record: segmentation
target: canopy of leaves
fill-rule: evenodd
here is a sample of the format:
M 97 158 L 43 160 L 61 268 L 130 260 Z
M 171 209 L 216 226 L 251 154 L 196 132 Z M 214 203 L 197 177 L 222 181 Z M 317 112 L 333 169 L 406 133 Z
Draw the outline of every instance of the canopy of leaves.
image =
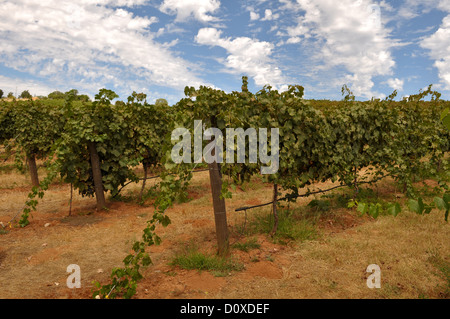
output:
M 31 99 L 32 97 L 31 93 L 27 90 L 25 90 L 20 94 L 19 98 L 26 99 Z

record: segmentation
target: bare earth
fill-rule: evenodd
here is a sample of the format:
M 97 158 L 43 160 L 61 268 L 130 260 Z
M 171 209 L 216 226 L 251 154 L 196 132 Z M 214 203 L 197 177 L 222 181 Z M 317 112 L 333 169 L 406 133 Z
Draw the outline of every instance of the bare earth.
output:
M 233 248 L 231 257 L 243 264 L 246 268 L 218 278 L 208 271 L 185 270 L 169 265 L 175 253 L 193 241 L 205 252 L 215 252 L 215 229 L 208 175 L 204 172 L 196 174 L 190 188 L 191 202 L 176 205 L 167 211 L 173 223 L 166 228 L 160 227 L 156 231 L 162 239 L 162 245 L 148 248 L 154 264 L 143 270 L 144 279 L 139 283 L 136 298 L 179 298 L 183 299 L 212 298 L 278 298 L 290 299 L 315 298 L 449 298 L 445 291 L 448 284 L 432 261 L 438 257 L 448 263 L 450 259 L 450 226 L 444 222 L 443 213 L 435 210 L 428 216 L 419 216 L 404 210 L 398 217 L 382 216 L 376 220 L 358 215 L 355 210 L 337 209 L 322 215 L 317 224 L 319 235 L 317 239 L 300 242 L 291 242 L 286 245 L 275 244 L 268 235 L 254 235 L 261 247 L 245 252 Z M 92 298 L 93 280 L 107 283 L 113 267 L 121 267 L 123 258 L 130 252 L 132 241 L 140 238 L 148 220 L 154 212 L 150 201 L 146 208 L 133 203 L 109 202 L 109 211 L 95 212 L 95 200 L 74 195 L 72 206 L 72 216 L 68 217 L 70 185 L 54 184 L 40 202 L 28 227 L 7 229 L 8 233 L 0 235 L 0 298 Z M 269 202 L 272 196 L 272 186 L 256 182 L 242 190 L 238 188 L 227 202 L 228 218 L 232 243 L 246 241 L 236 230 L 244 224 L 244 213 L 233 212 L 238 207 Z M 16 173 L 1 173 L 0 178 L 0 221 L 6 224 L 23 205 L 30 189 L 27 178 Z M 70 264 L 80 265 L 82 288 L 70 290 L 65 283 L 69 274 L 65 271 Z M 365 283 L 369 275 L 365 270 L 372 263 L 381 267 L 381 289 L 369 289 Z M 390 200 L 395 200 L 397 191 L 393 185 L 387 181 L 380 184 L 377 191 Z M 261 213 L 270 214 L 270 206 L 247 212 L 248 220 Z M 315 197 L 300 199 L 293 207 L 304 206 Z M 125 190 L 137 193 L 140 185 L 131 185 Z M 331 186 L 325 183 L 321 187 Z

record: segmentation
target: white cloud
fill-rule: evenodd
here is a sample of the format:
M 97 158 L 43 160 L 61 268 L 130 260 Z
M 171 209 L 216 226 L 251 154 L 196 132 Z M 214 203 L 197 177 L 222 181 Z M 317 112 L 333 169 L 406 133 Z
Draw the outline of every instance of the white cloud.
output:
M 260 17 L 261 16 L 257 13 L 253 11 L 250 11 L 250 20 L 255 21 L 253 20 L 258 20 Z
M 421 15 L 429 12 L 434 9 L 443 10 L 441 11 L 450 12 L 450 1 L 446 0 L 405 0 L 403 4 L 398 8 L 396 16 L 392 19 L 403 19 L 408 20 L 413 19 Z
M 296 0 L 297 11 L 305 14 L 298 16 L 296 25 L 287 27 L 285 35 L 289 38 L 286 43 L 295 43 L 304 38 L 302 49 L 308 48 L 314 56 L 314 65 L 318 65 L 314 71 L 325 71 L 331 74 L 330 70 L 344 70 L 347 74 L 343 76 L 335 75 L 329 79 L 330 83 L 343 85 L 346 80 L 356 95 L 370 98 L 380 94 L 372 91 L 374 84 L 372 79 L 376 76 L 392 75 L 395 64 L 390 49 L 397 44 L 389 39 L 389 33 L 383 26 L 381 19 L 380 7 L 369 0 L 342 0 L 338 2 L 329 0 Z M 293 3 L 282 1 L 286 7 L 292 9 Z
M 396 78 L 392 78 L 387 80 L 387 84 L 394 90 L 401 91 L 403 90 L 404 80 L 403 80 Z
M 0 37 L 2 41 L 0 48 L 0 63 L 10 68 L 39 77 L 46 77 L 56 83 L 64 83 L 80 90 L 89 89 L 91 92 L 107 85 L 122 88 L 131 92 L 132 88 L 151 85 L 159 85 L 179 89 L 187 85 L 198 85 L 202 82 L 191 71 L 195 66 L 176 56 L 170 50 L 170 45 L 157 43 L 154 39 L 154 35 L 150 30 L 151 25 L 158 20 L 154 17 L 138 17 L 123 8 L 117 9 L 101 5 L 139 5 L 147 2 L 143 0 L 106 0 L 94 2 L 86 0 L 82 0 L 77 3 L 66 0 L 48 0 L 42 1 L 18 0 L 13 2 L 0 2 Z
M 421 40 L 420 45 L 421 47 L 429 50 L 428 54 L 431 59 L 435 60 L 434 65 L 438 71 L 438 75 L 441 81 L 441 83 L 435 86 L 446 90 L 450 90 L 450 14 L 443 19 L 443 20 L 438 30 L 433 34 Z M 423 13 L 425 13 L 435 9 L 450 13 L 450 0 L 406 0 L 405 3 L 401 9 L 405 12 L 409 13 L 411 17 L 415 17 Z M 429 31 L 429 29 L 424 29 L 425 31 Z
M 301 38 L 299 37 L 291 37 L 285 42 L 288 44 L 295 44 L 301 42 Z
M 197 43 L 205 45 L 215 46 L 219 46 L 227 50 L 229 56 L 222 62 L 232 73 L 245 74 L 254 79 L 256 85 L 261 86 L 269 84 L 274 87 L 279 87 L 284 84 L 285 80 L 280 69 L 274 65 L 270 57 L 273 53 L 274 45 L 268 42 L 260 41 L 246 37 L 238 37 L 234 39 L 222 37 L 222 32 L 214 28 L 201 28 L 195 39 Z
M 422 13 L 431 11 L 433 9 L 437 9 L 450 12 L 450 2 L 447 0 L 406 0 L 403 6 L 403 8 L 410 8 L 411 11 L 416 11 L 417 15 Z
M 202 22 L 210 22 L 219 20 L 215 17 L 208 14 L 211 13 L 215 13 L 220 7 L 220 0 L 164 0 L 160 7 L 160 10 L 165 13 L 168 14 L 176 15 L 176 22 L 185 21 L 192 17 Z
M 429 50 L 429 56 L 435 60 L 434 66 L 438 69 L 438 74 L 443 84 L 445 90 L 450 90 L 450 14 L 444 18 L 442 23 L 440 27 L 434 34 L 429 37 L 424 39 L 421 43 L 420 46 Z
M 447 0 L 441 0 L 439 3 L 438 8 L 443 11 L 450 12 L 450 2 Z
M 35 81 L 31 80 L 27 80 L 25 81 L 21 79 L 7 77 L 0 75 L 0 88 L 3 92 L 5 97 L 11 91 L 16 97 L 22 93 L 23 91 L 27 90 L 34 96 L 39 96 L 41 95 L 46 96 L 50 93 L 56 90 L 64 90 L 63 88 L 57 87 L 51 87 Z
M 279 1 L 282 5 L 283 6 L 279 7 L 280 10 L 297 11 L 299 10 L 299 8 L 296 4 L 295 2 L 291 2 L 291 0 L 279 0 Z
M 265 10 L 265 15 L 263 19 L 262 17 L 262 21 L 269 21 L 278 19 L 280 15 L 278 14 L 273 14 L 272 10 L 268 9 Z

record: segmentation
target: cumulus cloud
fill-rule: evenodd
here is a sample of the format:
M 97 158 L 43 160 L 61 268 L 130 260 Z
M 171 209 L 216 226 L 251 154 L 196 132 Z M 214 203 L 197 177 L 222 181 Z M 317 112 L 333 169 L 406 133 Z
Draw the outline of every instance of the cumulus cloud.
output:
M 265 12 L 264 18 L 262 18 L 262 21 L 269 21 L 278 19 L 280 15 L 278 14 L 273 14 L 272 10 L 268 9 L 266 9 Z
M 390 40 L 388 31 L 384 28 L 381 20 L 380 7 L 368 0 L 343 0 L 338 2 L 327 0 L 297 0 L 296 4 L 287 1 L 283 1 L 285 7 L 291 10 L 295 4 L 296 11 L 303 13 L 298 17 L 295 25 L 287 27 L 285 35 L 288 39 L 287 43 L 298 43 L 302 39 L 307 41 L 302 41 L 303 48 L 309 44 L 309 48 L 314 56 L 315 61 L 319 66 L 316 71 L 329 71 L 333 69 L 343 69 L 348 74 L 338 79 L 329 80 L 341 84 L 346 80 L 356 95 L 369 98 L 380 95 L 372 90 L 374 85 L 373 77 L 392 75 L 395 62 L 391 54 L 391 48 L 396 44 Z
M 440 87 L 446 90 L 450 90 L 450 15 L 448 15 L 443 20 L 438 30 L 430 36 L 421 38 L 419 44 L 422 48 L 429 49 L 428 54 L 431 59 L 435 60 L 434 65 L 438 71 L 438 75 L 441 81 Z M 413 19 L 423 14 L 428 13 L 432 10 L 440 10 L 444 12 L 450 13 L 450 1 L 446 0 L 405 0 L 398 10 L 395 19 L 400 21 Z M 420 29 L 413 33 L 428 33 L 434 26 Z
M 258 20 L 260 17 L 261 16 L 257 13 L 253 11 L 250 11 L 250 20 L 255 21 L 253 20 Z
M 441 0 L 438 5 L 438 8 L 443 11 L 450 12 L 450 2 L 446 0 Z
M 0 48 L 0 63 L 12 69 L 29 73 L 34 76 L 52 79 L 54 83 L 64 83 L 71 86 L 92 91 L 105 86 L 121 87 L 130 91 L 133 87 L 144 87 L 150 85 L 157 85 L 179 89 L 187 85 L 198 85 L 201 81 L 195 76 L 188 63 L 171 52 L 170 46 L 156 42 L 150 28 L 157 20 L 155 17 L 137 17 L 123 7 L 144 4 L 145 0 L 100 0 L 95 2 L 86 0 L 76 2 L 63 0 L 34 1 L 30 0 L 19 0 L 12 2 L 0 1 L 0 37 L 2 41 Z M 118 9 L 111 6 L 123 6 Z
M 275 46 L 271 43 L 245 37 L 238 37 L 234 39 L 222 37 L 222 31 L 212 28 L 201 28 L 195 39 L 198 44 L 223 47 L 229 55 L 222 63 L 233 73 L 245 74 L 254 79 L 256 85 L 263 86 L 268 84 L 278 88 L 284 84 L 285 80 L 280 69 L 275 66 L 271 58 Z
M 288 44 L 296 44 L 300 42 L 301 42 L 301 38 L 299 37 L 297 37 L 293 36 L 295 37 L 291 37 L 285 42 Z
M 190 18 L 194 18 L 199 21 L 204 22 L 208 22 L 217 21 L 218 19 L 209 13 L 215 13 L 220 7 L 220 0 L 164 0 L 160 7 L 161 11 L 167 14 L 176 15 L 176 22 L 185 21 Z
M 429 56 L 435 61 L 434 66 L 438 69 L 438 73 L 439 77 L 443 83 L 445 90 L 450 90 L 450 14 L 444 18 L 442 23 L 439 29 L 432 35 L 422 41 L 420 45 L 424 48 L 429 49 Z
M 426 37 L 419 42 L 421 47 L 429 50 L 428 54 L 431 59 L 435 60 L 434 65 L 438 71 L 438 75 L 442 83 L 443 89 L 450 90 L 450 15 L 449 13 L 443 20 L 438 30 L 430 36 Z M 407 0 L 403 8 L 402 9 L 414 17 L 423 12 L 427 12 L 433 9 L 437 9 L 445 12 L 450 13 L 450 5 L 450 1 L 446 0 Z
M 392 78 L 387 80 L 387 84 L 394 90 L 401 91 L 403 90 L 404 80 L 403 80 L 396 78 Z

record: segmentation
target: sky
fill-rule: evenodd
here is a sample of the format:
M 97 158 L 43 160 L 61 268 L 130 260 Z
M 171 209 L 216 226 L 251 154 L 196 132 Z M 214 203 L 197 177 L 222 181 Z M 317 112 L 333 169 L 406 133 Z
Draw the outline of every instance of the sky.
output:
M 417 93 L 431 84 L 446 100 L 450 100 L 450 0 L 235 0 L 20 0 L 8 1 L 0 0 L 0 89 L 18 94 L 27 89 L 33 96 L 46 95 L 56 90 L 65 92 L 73 88 L 92 97 L 102 88 L 113 90 L 124 100 L 134 91 L 147 94 L 149 103 L 164 97 L 171 105 L 183 98 L 185 86 L 208 86 L 228 92 L 241 90 L 242 76 L 249 76 L 249 89 L 255 93 L 267 85 L 281 91 L 287 89 L 288 85 L 303 85 L 306 99 L 342 99 L 341 88 L 345 83 L 358 99 L 383 98 L 397 90 L 399 98 Z

